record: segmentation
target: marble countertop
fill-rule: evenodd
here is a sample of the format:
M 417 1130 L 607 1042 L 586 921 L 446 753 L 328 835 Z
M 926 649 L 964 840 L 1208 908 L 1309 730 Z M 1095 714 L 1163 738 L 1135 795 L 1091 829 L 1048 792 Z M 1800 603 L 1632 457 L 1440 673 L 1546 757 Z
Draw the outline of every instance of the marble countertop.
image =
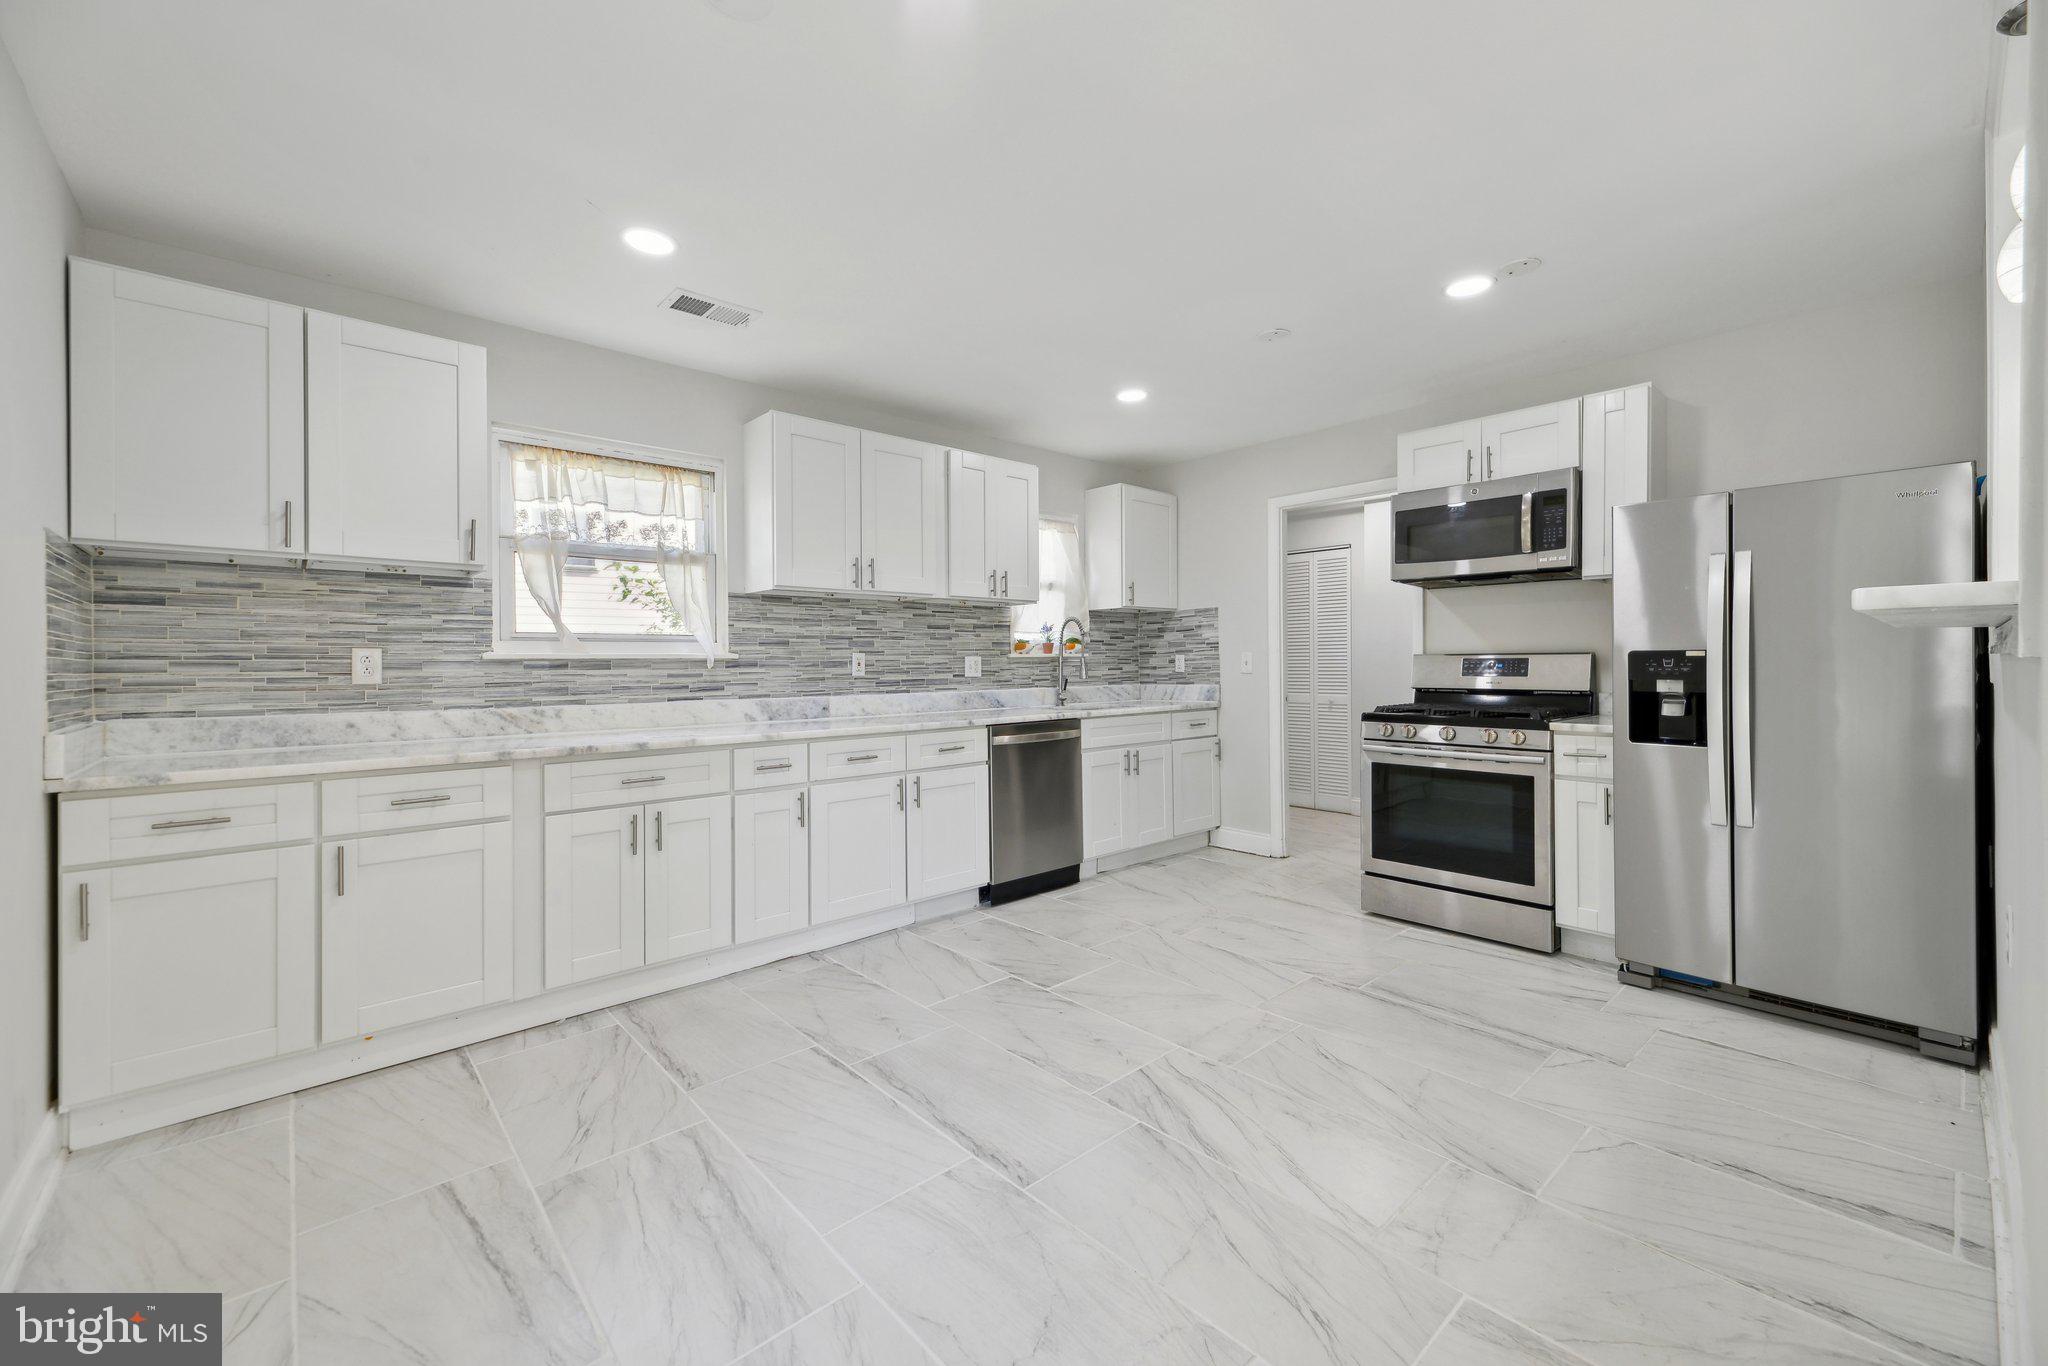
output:
M 105 722 L 91 738 L 75 732 L 57 738 L 46 758 L 46 792 L 78 794 L 448 765 L 603 756 L 778 741 L 820 739 L 1217 707 L 1214 684 L 1173 687 L 1097 688 L 1089 692 L 1162 694 L 1082 697 L 1063 707 L 1052 705 L 1048 689 L 1016 689 L 982 693 L 893 695 L 888 708 L 830 715 L 835 699 L 793 699 L 752 702 L 642 704 L 636 707 L 570 707 L 201 719 L 139 723 Z M 619 725 L 635 711 L 646 711 L 651 724 Z M 820 715 L 773 715 L 806 709 L 827 711 Z
M 1613 732 L 1612 717 L 1606 714 L 1593 715 L 1589 714 L 1551 720 L 1550 729 L 1556 733 L 1602 736 L 1611 736 Z

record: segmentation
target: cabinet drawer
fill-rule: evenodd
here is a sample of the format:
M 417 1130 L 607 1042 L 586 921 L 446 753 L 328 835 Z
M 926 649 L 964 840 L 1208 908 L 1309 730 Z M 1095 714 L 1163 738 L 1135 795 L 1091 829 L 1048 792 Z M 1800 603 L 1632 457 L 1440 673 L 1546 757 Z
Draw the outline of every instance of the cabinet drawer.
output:
M 979 727 L 915 734 L 908 737 L 908 763 L 910 768 L 917 769 L 985 762 L 988 755 L 986 730 Z
M 1172 717 L 1172 739 L 1202 738 L 1214 736 L 1218 730 L 1218 712 L 1214 710 L 1175 713 Z
M 788 744 L 753 747 L 732 751 L 732 785 L 734 790 L 741 791 L 800 784 L 809 780 L 809 746 L 802 741 Z
M 314 790 L 311 782 L 190 791 L 172 791 L 63 802 L 60 807 L 60 864 L 72 866 L 310 840 L 314 835 L 315 818 Z
M 326 781 L 321 784 L 323 834 L 332 837 L 504 818 L 511 811 L 510 768 L 500 767 L 402 773 Z
M 1613 739 L 1606 737 L 1560 734 L 1553 736 L 1556 777 L 1565 778 L 1578 777 L 1600 779 L 1612 779 Z
M 815 780 L 899 771 L 904 768 L 906 752 L 905 737 L 895 735 L 812 742 L 809 747 L 811 777 Z
M 665 800 L 729 792 L 732 775 L 731 750 L 707 750 L 607 760 L 592 760 L 550 764 L 544 772 L 544 803 L 547 811 L 579 810 L 644 801 Z
M 1169 714 L 1163 713 L 1088 719 L 1082 721 L 1082 744 L 1084 749 L 1163 742 L 1169 738 Z

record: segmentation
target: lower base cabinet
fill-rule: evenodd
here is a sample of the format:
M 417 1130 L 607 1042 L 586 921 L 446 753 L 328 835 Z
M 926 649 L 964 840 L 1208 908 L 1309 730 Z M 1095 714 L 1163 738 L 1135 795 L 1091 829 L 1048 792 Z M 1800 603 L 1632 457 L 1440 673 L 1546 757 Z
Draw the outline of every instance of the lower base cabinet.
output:
M 905 851 L 908 776 L 898 775 L 848 780 L 814 785 L 810 790 L 810 923 L 815 925 L 904 904 L 908 900 Z
M 1130 747 L 1083 752 L 1083 857 L 1089 860 L 1171 839 L 1175 831 L 1173 799 L 1173 748 L 1163 742 Z
M 733 865 L 732 872 L 735 942 L 747 943 L 801 929 L 810 922 L 809 796 L 802 787 L 768 791 L 739 792 L 733 799 Z
M 543 985 L 549 989 L 732 944 L 732 799 L 721 795 L 662 803 L 549 815 L 545 820 Z
M 1555 915 L 1558 926 L 1612 935 L 1614 931 L 1613 884 L 1614 846 L 1612 824 L 1612 782 L 1582 779 L 1556 779 L 1553 784 L 1553 870 Z
M 68 1103 L 90 1100 L 310 1048 L 315 1042 L 316 925 L 312 846 L 303 845 L 69 873 L 60 880 L 59 925 L 62 1093 Z
M 513 906 L 510 884 L 510 825 L 501 822 L 390 834 L 327 843 L 322 849 L 321 942 L 322 1040 L 330 1042 L 511 998 L 513 990 Z
M 650 847 L 645 888 L 645 938 L 647 962 L 662 962 L 728 946 L 733 942 L 732 798 L 721 796 L 672 801 L 648 807 Z
M 1177 837 L 1207 831 L 1220 825 L 1220 741 L 1213 738 L 1176 740 L 1172 750 L 1172 789 L 1173 835 Z
M 908 899 L 920 900 L 983 886 L 990 877 L 990 803 L 988 766 L 976 765 L 920 771 L 910 775 L 911 795 L 907 833 Z

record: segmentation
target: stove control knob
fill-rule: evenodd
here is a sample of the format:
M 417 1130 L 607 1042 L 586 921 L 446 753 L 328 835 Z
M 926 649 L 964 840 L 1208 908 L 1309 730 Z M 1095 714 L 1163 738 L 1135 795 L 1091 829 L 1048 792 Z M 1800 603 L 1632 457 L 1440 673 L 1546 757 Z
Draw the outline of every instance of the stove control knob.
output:
M 1524 732 L 1517 730 L 1510 733 L 1510 743 L 1518 746 L 1523 745 L 1526 741 L 1526 736 Z
M 1499 738 L 1499 734 L 1497 730 L 1488 728 L 1484 731 L 1483 736 L 1484 742 L 1488 744 L 1493 744 L 1497 742 Z
M 1438 728 L 1438 736 L 1440 740 L 1447 742 L 1454 740 L 1457 733 L 1455 729 L 1451 727 L 1446 726 Z
M 1416 727 L 1411 725 L 1403 727 L 1404 738 L 1412 739 L 1416 737 L 1417 733 Z
M 1383 738 L 1390 737 L 1394 734 L 1394 726 L 1390 724 L 1382 724 L 1379 728 L 1380 734 Z

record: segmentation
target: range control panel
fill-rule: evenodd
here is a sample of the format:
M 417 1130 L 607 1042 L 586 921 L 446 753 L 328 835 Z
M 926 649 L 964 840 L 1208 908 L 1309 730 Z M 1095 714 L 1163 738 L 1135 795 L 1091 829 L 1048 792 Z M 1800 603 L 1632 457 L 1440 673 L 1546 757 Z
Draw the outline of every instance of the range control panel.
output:
M 1482 656 L 1462 658 L 1461 675 L 1467 678 L 1526 678 L 1529 674 L 1529 661 L 1527 657 Z

